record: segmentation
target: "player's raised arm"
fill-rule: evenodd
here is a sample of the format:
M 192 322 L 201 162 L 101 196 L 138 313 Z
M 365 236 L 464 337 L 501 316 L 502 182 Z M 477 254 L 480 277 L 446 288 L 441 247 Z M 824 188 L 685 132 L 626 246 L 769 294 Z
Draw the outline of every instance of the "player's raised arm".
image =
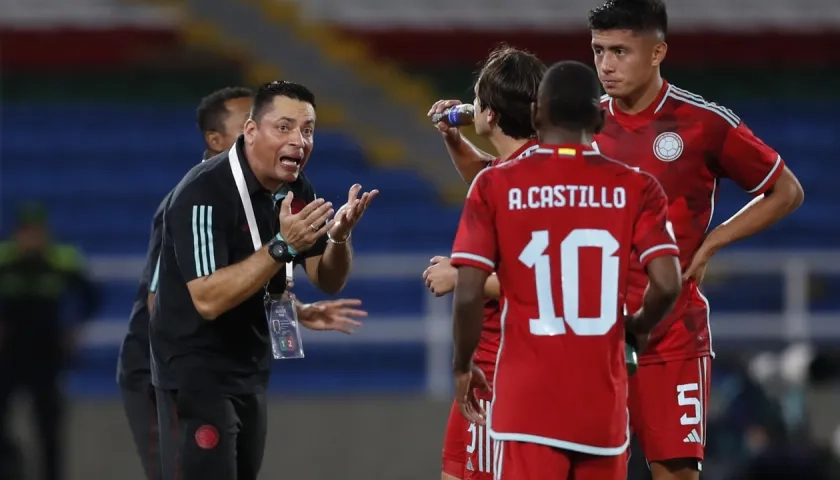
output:
M 667 214 L 668 202 L 663 190 L 656 180 L 646 174 L 640 174 L 646 183 L 639 215 L 634 226 L 633 247 L 640 261 L 645 267 L 649 279 L 649 283 L 644 295 L 642 309 L 630 315 L 625 324 L 627 330 L 640 338 L 640 348 L 644 347 L 644 338 L 672 309 L 681 292 L 682 285 L 679 252 Z
M 792 171 L 788 169 L 780 155 L 754 135 L 752 131 L 733 114 L 727 110 L 721 120 L 721 143 L 718 165 L 724 175 L 730 178 L 746 191 L 757 196 L 732 217 L 716 228 L 707 236 L 685 273 L 685 277 L 702 281 L 707 262 L 716 252 L 725 246 L 763 231 L 798 208 L 804 200 L 804 191 Z

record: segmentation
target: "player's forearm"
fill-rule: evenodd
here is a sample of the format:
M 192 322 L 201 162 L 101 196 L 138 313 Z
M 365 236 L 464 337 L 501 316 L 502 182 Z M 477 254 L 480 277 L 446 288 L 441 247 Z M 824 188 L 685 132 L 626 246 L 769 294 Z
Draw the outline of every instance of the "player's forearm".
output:
M 501 298 L 500 289 L 500 285 L 498 277 L 495 273 L 488 277 L 485 283 L 484 290 L 484 294 L 486 298 L 499 299 Z
M 484 292 L 482 286 L 486 284 L 487 273 L 474 268 L 464 267 L 459 269 L 459 279 L 454 292 L 453 320 L 454 368 L 455 372 L 464 372 L 469 371 L 472 357 L 478 345 L 483 323 L 483 314 Z
M 471 184 L 480 171 L 487 167 L 488 163 L 492 162 L 494 157 L 488 153 L 481 150 L 464 137 L 462 135 L 457 142 L 447 141 L 445 144 L 454 165 L 459 174 L 467 184 Z
M 721 225 L 712 231 L 703 243 L 703 247 L 713 253 L 728 245 L 761 232 L 777 222 L 798 208 L 804 200 L 804 193 L 798 181 L 786 167 L 782 174 L 771 189 L 765 194 L 754 199 Z
M 264 247 L 243 261 L 217 270 L 210 275 L 193 280 L 187 284 L 194 304 L 199 314 L 207 320 L 214 320 L 227 311 L 245 301 L 256 293 L 283 267 L 269 255 L 267 247 Z
M 339 293 L 345 286 L 352 266 L 353 254 L 349 237 L 344 243 L 337 243 L 329 242 L 327 247 L 318 264 L 317 280 L 317 287 L 325 293 L 333 295 Z
M 641 334 L 649 333 L 669 314 L 680 295 L 682 288 L 681 271 L 678 258 L 674 256 L 663 256 L 653 259 L 647 266 L 649 283 L 643 297 L 642 309 L 634 314 L 630 323 L 627 327 L 632 333 Z

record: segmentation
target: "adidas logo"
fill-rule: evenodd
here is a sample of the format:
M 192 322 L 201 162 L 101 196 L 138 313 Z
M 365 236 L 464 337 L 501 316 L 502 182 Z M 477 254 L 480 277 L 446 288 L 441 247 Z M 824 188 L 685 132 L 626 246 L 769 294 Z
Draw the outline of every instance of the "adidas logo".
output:
M 469 471 L 474 471 L 474 469 L 473 464 L 471 459 L 472 458 L 468 459 L 468 464 L 467 462 L 466 469 Z
M 683 442 L 686 443 L 702 443 L 702 441 L 699 435 L 696 430 L 697 429 L 692 429 L 690 433 L 684 438 Z

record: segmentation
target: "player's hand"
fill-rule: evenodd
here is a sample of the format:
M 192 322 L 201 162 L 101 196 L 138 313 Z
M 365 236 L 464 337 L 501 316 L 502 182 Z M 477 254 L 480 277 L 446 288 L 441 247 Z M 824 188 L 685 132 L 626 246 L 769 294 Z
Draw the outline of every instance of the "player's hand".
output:
M 701 246 L 694 256 L 688 268 L 683 273 L 683 282 L 693 278 L 697 285 L 701 284 L 704 278 L 708 264 L 713 255 L 712 251 L 705 248 L 701 245 Z
M 337 331 L 349 334 L 354 333 L 354 329 L 361 326 L 361 322 L 353 319 L 365 317 L 369 314 L 365 311 L 357 308 L 362 304 L 361 300 L 355 299 L 338 299 L 301 305 L 298 311 L 298 321 L 305 327 L 311 330 L 322 331 Z
M 439 297 L 443 296 L 453 291 L 457 280 L 458 274 L 457 269 L 450 264 L 450 259 L 446 257 L 436 256 L 430 260 L 431 266 L 426 269 L 423 273 L 423 278 L 428 289 L 434 294 Z
M 459 128 L 449 126 L 442 122 L 438 122 L 435 126 L 443 135 L 446 141 L 451 144 L 457 144 L 461 139 L 461 134 Z M 435 114 L 441 113 L 448 108 L 456 105 L 460 105 L 462 102 L 458 100 L 450 99 L 452 100 L 439 100 L 434 103 L 427 114 L 427 116 L 431 117 Z
M 293 214 L 291 210 L 294 194 L 289 191 L 281 203 L 279 217 L 280 233 L 285 243 L 293 248 L 297 252 L 304 252 L 313 246 L 317 240 L 328 232 L 333 226 L 335 222 L 328 219 L 334 212 L 331 202 L 327 202 L 322 199 L 317 199 L 305 206 L 300 212 Z
M 335 240 L 340 242 L 346 240 L 349 235 L 362 216 L 365 211 L 372 201 L 380 192 L 375 189 L 369 192 L 365 192 L 359 197 L 362 187 L 360 184 L 354 184 L 350 189 L 348 195 L 348 201 L 339 209 L 334 218 L 334 223 L 329 230 L 330 237 Z
M 481 425 L 485 425 L 486 413 L 481 406 L 476 395 L 476 390 L 480 390 L 486 393 L 490 393 L 490 387 L 483 372 L 472 363 L 470 369 L 465 372 L 455 372 L 455 398 L 461 413 L 470 423 Z

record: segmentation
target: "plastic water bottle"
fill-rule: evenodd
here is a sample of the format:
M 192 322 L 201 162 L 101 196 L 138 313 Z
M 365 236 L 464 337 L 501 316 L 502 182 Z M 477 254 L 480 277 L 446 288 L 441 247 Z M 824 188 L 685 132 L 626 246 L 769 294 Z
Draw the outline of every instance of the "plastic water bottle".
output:
M 472 104 L 460 104 L 449 108 L 440 113 L 434 114 L 431 121 L 435 124 L 442 122 L 449 126 L 454 127 L 468 126 L 474 124 L 475 112 Z

